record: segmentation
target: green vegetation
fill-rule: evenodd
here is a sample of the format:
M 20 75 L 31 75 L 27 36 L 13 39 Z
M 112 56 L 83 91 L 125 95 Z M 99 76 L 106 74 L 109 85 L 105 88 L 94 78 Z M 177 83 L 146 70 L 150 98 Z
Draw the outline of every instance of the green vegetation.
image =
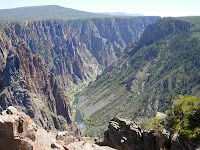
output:
M 73 102 L 74 104 L 75 99 L 74 95 L 77 94 L 73 92 L 73 93 L 64 92 L 66 93 L 64 94 L 68 97 L 71 107 L 72 107 Z M 75 121 L 76 111 L 73 110 L 72 113 L 73 118 Z
M 200 136 L 200 119 L 199 121 L 200 113 L 200 98 L 198 98 L 194 96 L 187 96 L 178 95 L 179 99 L 177 100 L 172 100 L 173 104 L 171 107 L 171 109 L 166 111 L 167 115 L 166 118 L 160 117 L 154 117 L 150 119 L 146 118 L 140 119 L 136 123 L 144 130 L 153 130 L 157 131 L 160 130 L 160 131 L 165 128 L 171 131 L 175 134 L 180 134 L 185 136 L 189 138 L 195 138 Z M 94 127 L 95 123 L 94 123 L 92 118 L 87 118 L 85 122 L 88 128 L 88 129 L 85 133 L 89 136 L 94 129 Z M 100 131 L 103 131 L 102 127 Z M 157 133 L 156 131 L 155 134 Z
M 173 104 L 170 111 L 169 109 L 167 112 L 167 113 L 169 125 L 168 126 L 175 132 L 177 132 L 187 136 L 191 138 L 193 137 L 200 136 L 200 98 L 198 98 L 194 96 L 184 97 L 186 96 L 179 95 L 179 99 L 177 100 L 173 100 Z
M 189 22 L 192 24 L 196 24 L 194 25 L 199 24 L 200 24 L 200 16 L 193 16 L 189 17 L 179 17 L 178 19 Z
M 164 129 L 165 127 L 163 124 L 164 118 L 154 117 L 152 118 L 148 119 L 150 118 L 139 119 L 137 122 L 138 125 L 144 130 L 156 130 L 156 131 Z
M 87 118 L 85 121 L 86 124 L 89 128 L 94 125 L 93 119 L 91 118 Z
M 178 95 L 179 99 L 175 100 L 172 100 L 173 104 L 172 103 L 171 109 L 166 111 L 167 116 L 165 117 L 154 117 L 150 119 L 146 118 L 144 119 L 140 119 L 137 123 L 142 129 L 153 130 L 157 130 L 155 131 L 161 130 L 165 128 L 171 131 L 175 134 L 180 134 L 189 138 L 194 138 L 200 136 L 200 119 L 199 121 L 200 113 L 200 99 L 195 96 L 186 96 Z
M 71 93 L 65 92 L 65 96 L 66 94 L 69 99 L 71 107 L 74 102 L 75 100 L 74 94 L 75 96 L 76 92 Z
M 145 117 L 149 118 L 154 116 L 156 112 L 164 112 L 169 109 L 172 103 L 169 99 L 177 99 L 178 94 L 200 96 L 200 76 L 199 72 L 200 68 L 200 34 L 199 36 L 200 26 L 197 24 L 191 24 L 188 22 L 172 18 L 165 18 L 147 27 L 139 41 L 130 45 L 129 50 L 126 50 L 127 54 L 124 54 L 116 63 L 105 69 L 104 73 L 94 82 L 81 93 L 82 99 L 86 104 L 81 108 L 85 114 L 88 108 L 97 104 L 108 102 L 107 104 L 88 117 L 93 118 L 95 125 L 89 135 L 93 137 L 93 133 L 100 135 L 103 133 L 97 133 L 100 128 L 106 129 L 108 121 L 115 116 L 135 119 L 139 117 Z M 196 19 L 200 19 L 198 16 Z

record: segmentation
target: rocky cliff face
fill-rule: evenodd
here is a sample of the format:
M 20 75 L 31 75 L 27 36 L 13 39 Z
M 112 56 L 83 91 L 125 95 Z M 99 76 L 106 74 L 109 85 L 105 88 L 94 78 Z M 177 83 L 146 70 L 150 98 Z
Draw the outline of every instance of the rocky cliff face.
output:
M 22 110 L 32 118 L 33 118 L 36 123 L 41 126 L 48 130 L 52 129 L 67 130 L 71 130 L 73 134 L 78 134 L 78 130 L 75 125 L 73 120 L 72 115 L 71 107 L 68 100 L 63 91 L 60 84 L 54 75 L 50 71 L 44 60 L 41 56 L 37 55 L 33 55 L 30 49 L 27 44 L 22 43 L 15 46 L 12 45 L 12 40 L 7 37 L 3 34 L 1 34 L 0 43 L 1 50 L 0 55 L 1 59 L 0 82 L 1 83 L 0 90 L 0 107 L 1 111 L 11 105 L 15 106 L 20 110 Z
M 190 140 L 182 136 L 178 135 L 174 135 L 172 134 L 168 131 L 164 129 L 161 131 L 157 131 L 153 130 L 149 131 L 142 130 L 135 122 L 129 120 L 118 118 L 113 118 L 109 123 L 109 125 L 108 129 L 105 133 L 104 144 L 107 145 L 111 146 L 117 149 L 118 150 L 125 150 L 123 149 L 130 150 L 147 150 L 145 149 L 151 150 L 166 149 L 177 150 L 181 150 L 185 149 L 190 150 L 198 149 L 200 145 L 198 139 Z
M 45 61 L 48 65 L 50 69 L 60 80 L 65 87 L 68 87 L 74 84 L 79 85 L 80 82 L 84 81 L 88 81 L 95 78 L 100 73 L 102 68 L 99 64 L 104 67 L 109 65 L 115 61 L 122 53 L 127 44 L 138 39 L 149 24 L 154 22 L 161 18 L 157 17 L 135 17 L 133 18 L 105 18 L 81 20 L 66 21 L 33 21 L 15 22 L 11 22 L 7 24 L 2 26 L 2 31 L 12 40 L 12 45 L 16 46 L 22 41 L 26 43 L 30 46 L 31 50 L 34 54 L 39 54 L 44 57 Z

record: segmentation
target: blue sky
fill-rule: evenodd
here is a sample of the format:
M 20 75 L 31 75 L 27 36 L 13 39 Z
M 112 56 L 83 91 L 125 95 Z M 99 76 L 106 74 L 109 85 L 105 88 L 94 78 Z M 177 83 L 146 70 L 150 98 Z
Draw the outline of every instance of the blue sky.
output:
M 92 12 L 118 12 L 137 13 L 145 15 L 167 16 L 200 16 L 200 0 L 0 0 L 0 9 L 4 9 L 20 7 L 28 6 L 49 5 L 58 5 L 69 8 L 73 8 L 79 10 L 87 11 Z

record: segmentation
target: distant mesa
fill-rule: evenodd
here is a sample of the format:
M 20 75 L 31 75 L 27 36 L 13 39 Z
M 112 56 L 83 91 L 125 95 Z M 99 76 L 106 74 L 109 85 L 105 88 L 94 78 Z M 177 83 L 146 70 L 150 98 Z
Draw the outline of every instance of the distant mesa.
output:
M 89 12 L 81 11 L 69 8 L 67 8 L 55 5 L 47 5 L 45 6 L 39 6 L 25 7 L 10 9 L 6 9 L 0 10 L 0 20 L 12 20 L 16 21 L 31 20 L 36 20 L 55 19 L 67 20 L 74 19 L 78 19 L 95 18 L 104 17 L 107 15 L 103 14 L 91 13 Z

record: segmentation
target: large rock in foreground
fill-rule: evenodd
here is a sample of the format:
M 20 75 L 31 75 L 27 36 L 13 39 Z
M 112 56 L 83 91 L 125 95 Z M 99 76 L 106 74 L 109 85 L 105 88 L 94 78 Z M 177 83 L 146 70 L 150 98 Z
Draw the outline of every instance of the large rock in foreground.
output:
M 78 141 L 74 136 L 70 135 L 69 135 L 67 131 L 59 132 L 51 132 L 53 131 L 48 132 L 34 123 L 34 122 L 29 116 L 22 112 L 17 111 L 17 109 L 12 106 L 11 106 L 4 110 L 0 116 L 0 150 L 114 150 L 114 149 L 107 146 L 99 146 L 90 141 Z
M 64 147 L 60 144 L 56 143 L 56 140 L 54 135 L 53 137 L 53 133 L 49 133 L 42 128 L 37 126 L 29 116 L 22 112 L 18 112 L 14 107 L 10 106 L 8 109 L 2 112 L 2 115 L 0 115 L 0 149 L 3 150 L 48 150 L 56 148 L 61 150 L 63 149 L 64 150 Z
M 108 145 L 117 149 L 118 150 L 156 150 L 161 149 L 182 150 L 191 150 L 200 149 L 200 142 L 198 138 L 188 140 L 187 138 L 180 135 L 174 135 L 164 129 L 161 131 L 153 131 L 155 130 L 147 131 L 143 131 L 136 123 L 132 121 L 119 118 L 114 118 L 109 122 L 109 126 L 107 131 L 105 133 L 104 141 L 103 145 Z

